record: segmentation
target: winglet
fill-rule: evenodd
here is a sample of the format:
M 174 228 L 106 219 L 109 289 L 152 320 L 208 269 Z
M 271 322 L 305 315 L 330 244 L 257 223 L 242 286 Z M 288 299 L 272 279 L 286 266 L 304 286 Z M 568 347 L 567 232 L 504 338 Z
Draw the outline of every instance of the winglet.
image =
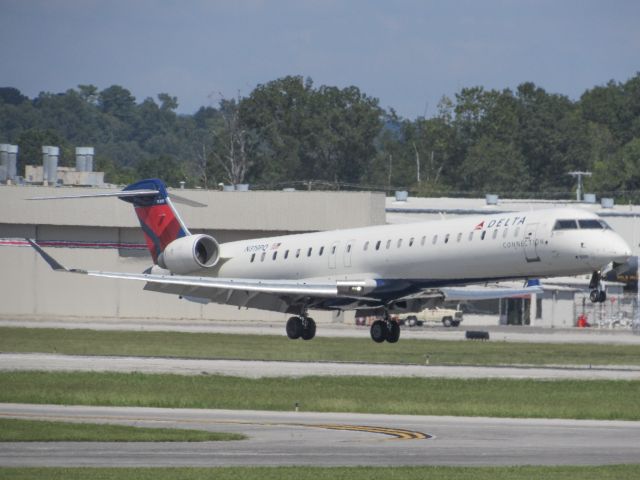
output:
M 69 271 L 69 270 L 44 251 L 36 242 L 28 238 L 25 239 L 38 253 L 49 265 L 53 270 L 58 271 Z

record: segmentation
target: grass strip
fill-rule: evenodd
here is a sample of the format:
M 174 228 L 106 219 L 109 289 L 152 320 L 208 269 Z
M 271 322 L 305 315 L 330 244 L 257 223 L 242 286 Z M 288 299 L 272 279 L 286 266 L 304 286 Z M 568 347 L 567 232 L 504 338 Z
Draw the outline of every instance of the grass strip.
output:
M 147 428 L 119 425 L 95 424 L 13 419 L 0 419 L 0 442 L 52 442 L 56 441 L 101 442 L 182 442 L 219 441 L 241 440 L 247 437 L 243 435 L 221 432 L 211 432 L 198 430 L 155 428 Z
M 206 468 L 0 468 L 0 478 L 7 480 L 39 480 L 43 478 L 51 480 L 208 480 L 239 480 L 303 480 L 307 479 L 322 480 L 393 480 L 397 479 L 406 480 L 493 480 L 587 480 L 591 479 L 606 480 L 628 480 L 640 478 L 640 465 L 609 465 L 607 466 L 553 466 L 491 467 L 453 467 L 437 466 L 415 467 L 232 467 Z
M 22 403 L 193 408 L 250 409 L 285 411 L 293 409 L 297 402 L 304 411 L 509 417 L 640 420 L 640 381 L 565 380 L 549 381 L 522 379 L 377 378 L 371 377 L 319 377 L 250 379 L 224 376 L 191 376 L 127 373 L 66 372 L 0 372 L 0 402 Z
M 292 341 L 284 336 L 266 335 L 242 335 L 207 333 L 107 331 L 0 327 L 0 352 L 31 352 L 90 355 L 165 356 L 169 357 L 301 361 L 332 361 L 375 362 L 396 364 L 424 364 L 428 358 L 431 365 L 488 365 L 511 364 L 546 365 L 640 365 L 640 348 L 636 345 L 567 344 L 521 343 L 497 341 L 482 342 L 417 339 L 402 339 L 398 344 L 376 344 L 368 338 L 317 338 L 310 342 Z

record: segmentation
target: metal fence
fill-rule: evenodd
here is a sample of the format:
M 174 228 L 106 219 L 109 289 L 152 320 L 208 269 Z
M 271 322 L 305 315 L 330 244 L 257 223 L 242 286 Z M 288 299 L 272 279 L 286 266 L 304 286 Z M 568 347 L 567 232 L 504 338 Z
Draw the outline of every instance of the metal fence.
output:
M 611 329 L 632 329 L 636 334 L 640 334 L 640 312 L 638 308 L 639 302 L 638 294 L 633 293 L 609 297 L 604 303 L 594 303 L 577 296 L 574 304 L 575 318 L 584 315 L 589 325 L 594 328 Z

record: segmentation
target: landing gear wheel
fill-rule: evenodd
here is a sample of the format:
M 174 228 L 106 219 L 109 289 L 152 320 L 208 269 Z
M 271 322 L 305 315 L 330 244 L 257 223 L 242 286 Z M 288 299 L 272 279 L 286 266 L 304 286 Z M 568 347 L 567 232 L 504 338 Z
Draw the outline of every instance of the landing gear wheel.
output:
M 381 343 L 385 341 L 387 337 L 387 327 L 385 322 L 381 320 L 377 320 L 372 323 L 370 330 L 370 334 L 373 341 L 377 343 Z
M 398 323 L 394 321 L 389 321 L 386 326 L 387 330 L 387 334 L 386 339 L 388 343 L 394 343 L 398 342 L 400 335 L 400 327 Z
M 590 281 L 589 288 L 591 288 L 590 295 L 590 299 L 592 303 L 601 303 L 605 302 L 606 298 L 606 291 L 602 277 L 600 271 L 594 271 Z
M 303 334 L 303 323 L 301 317 L 290 317 L 286 325 L 286 332 L 288 337 L 293 340 L 300 338 Z M 315 334 L 315 327 L 314 332 Z
M 599 290 L 595 289 L 590 291 L 590 299 L 592 303 L 602 303 L 606 301 L 606 291 L 604 290 Z
M 301 338 L 304 340 L 310 340 L 314 338 L 316 331 L 316 326 L 315 322 L 312 318 L 308 317 L 302 321 L 302 329 Z

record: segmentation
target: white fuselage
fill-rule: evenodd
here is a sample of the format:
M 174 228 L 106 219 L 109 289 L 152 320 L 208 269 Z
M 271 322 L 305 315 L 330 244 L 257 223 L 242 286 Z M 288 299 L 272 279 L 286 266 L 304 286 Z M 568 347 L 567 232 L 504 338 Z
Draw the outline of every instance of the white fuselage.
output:
M 431 285 L 459 284 L 493 280 L 580 274 L 599 270 L 612 261 L 624 262 L 630 254 L 629 246 L 619 235 L 602 223 L 602 228 L 585 228 L 557 229 L 557 220 L 599 220 L 598 215 L 579 209 L 549 209 L 524 212 L 482 215 L 399 225 L 389 225 L 265 238 L 221 244 L 221 264 L 209 271 L 211 275 L 232 278 L 342 280 L 375 279 L 412 280 Z

